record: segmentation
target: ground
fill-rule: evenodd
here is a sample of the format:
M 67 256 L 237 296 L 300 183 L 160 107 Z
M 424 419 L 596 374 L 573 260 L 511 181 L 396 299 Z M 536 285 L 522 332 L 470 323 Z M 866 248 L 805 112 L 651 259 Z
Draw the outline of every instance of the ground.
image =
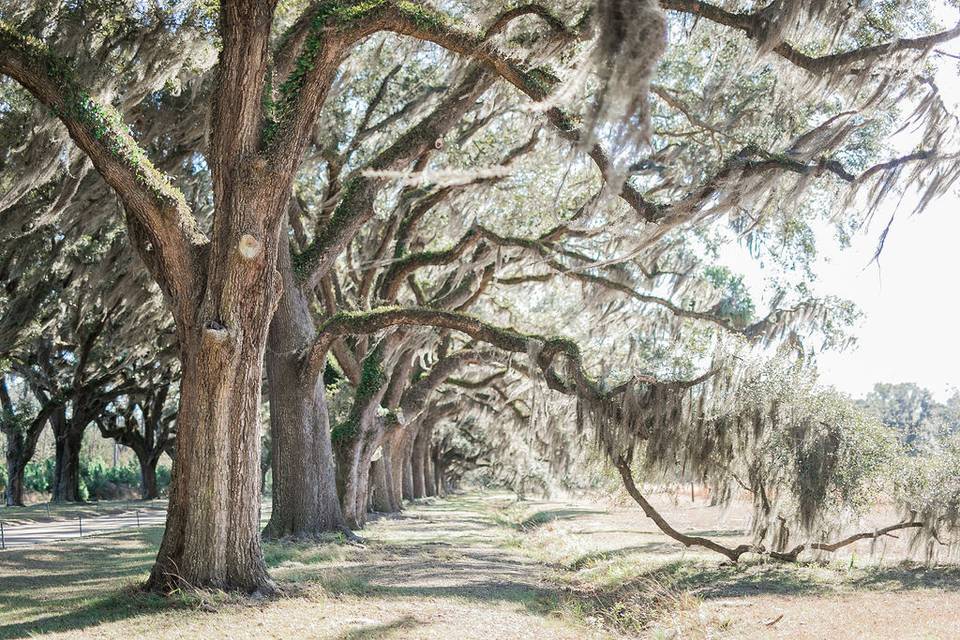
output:
M 149 638 L 242 638 L 295 637 L 340 639 L 647 638 L 960 638 L 960 569 L 954 566 L 917 567 L 901 565 L 901 550 L 861 548 L 830 563 L 793 566 L 748 561 L 739 567 L 723 566 L 716 557 L 684 549 L 656 531 L 635 507 L 596 501 L 521 502 L 503 493 L 471 493 L 416 504 L 398 517 L 377 519 L 363 533 L 367 543 L 361 547 L 334 540 L 320 544 L 269 543 L 265 557 L 285 596 L 270 601 L 252 601 L 223 594 L 184 592 L 168 598 L 139 594 L 135 586 L 147 576 L 161 533 L 158 526 L 0 552 L 0 638 L 44 637 Z M 661 496 L 656 503 L 686 530 L 704 533 L 707 523 L 714 534 L 732 541 L 742 535 L 742 514 L 710 507 L 703 501 L 674 501 Z

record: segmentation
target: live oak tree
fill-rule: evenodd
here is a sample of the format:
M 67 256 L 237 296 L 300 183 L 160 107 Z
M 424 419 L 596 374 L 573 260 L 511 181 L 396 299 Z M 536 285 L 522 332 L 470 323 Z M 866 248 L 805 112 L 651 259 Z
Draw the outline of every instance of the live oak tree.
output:
M 772 257 L 778 244 L 801 248 L 814 209 L 878 204 L 904 177 L 924 182 L 924 202 L 948 189 L 958 171 L 945 111 L 917 59 L 958 33 L 929 30 L 922 3 L 890 2 L 847 12 L 846 3 L 752 2 L 733 8 L 696 1 L 656 2 L 440 3 L 235 0 L 213 12 L 206 6 L 113 2 L 62 9 L 68 18 L 113 25 L 96 11 L 127 18 L 119 32 L 97 30 L 87 46 L 131 72 L 104 78 L 89 55 L 65 60 L 78 31 L 45 30 L 27 2 L 0 15 L 0 69 L 45 108 L 36 117 L 52 132 L 62 123 L 76 147 L 65 156 L 67 168 L 90 165 L 120 199 L 130 241 L 163 294 L 176 326 L 181 371 L 176 456 L 167 530 L 148 586 L 161 590 L 182 584 L 270 592 L 258 531 L 260 381 L 266 368 L 270 400 L 274 509 L 267 535 L 304 536 L 364 523 L 372 471 L 378 502 L 395 511 L 401 496 L 436 491 L 444 454 L 431 437 L 444 415 L 456 419 L 467 400 L 442 393 L 459 379 L 495 389 L 501 368 L 577 400 L 614 465 L 622 472 L 649 419 L 670 415 L 685 424 L 700 424 L 693 396 L 726 369 L 708 366 L 708 337 L 690 355 L 673 357 L 664 347 L 682 331 L 736 336 L 750 344 L 786 340 L 795 346 L 808 329 L 835 341 L 850 308 L 786 286 L 770 299 L 770 312 L 755 316 L 734 281 L 705 260 L 720 241 L 705 229 L 722 215 Z M 918 104 L 911 118 L 925 125 L 916 150 L 892 154 L 881 145 L 908 99 Z M 171 62 L 183 41 L 194 50 L 220 50 L 208 72 Z M 45 173 L 22 176 L 11 184 L 12 201 L 61 170 L 47 158 Z M 323 375 L 332 369 L 342 378 L 341 407 L 329 410 Z M 899 10 L 919 16 L 923 34 L 889 20 Z M 496 407 L 530 416 L 501 385 Z M 567 327 L 548 311 L 553 299 L 566 302 Z M 181 96 L 163 86 L 184 77 L 195 81 Z M 131 42 L 156 57 L 141 68 Z M 174 183 L 158 167 L 197 179 Z M 460 455 L 460 464 L 478 464 L 482 451 Z M 574 302 L 570 284 L 583 288 Z

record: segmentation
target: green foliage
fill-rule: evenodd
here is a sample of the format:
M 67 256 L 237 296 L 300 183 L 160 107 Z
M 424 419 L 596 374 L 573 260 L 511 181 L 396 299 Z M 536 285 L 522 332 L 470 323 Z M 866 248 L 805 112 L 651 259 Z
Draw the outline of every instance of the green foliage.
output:
M 140 466 L 136 460 L 132 459 L 126 463 L 115 467 L 98 459 L 80 458 L 80 494 L 83 499 L 102 499 L 115 498 L 117 488 L 123 488 L 133 491 L 138 490 L 141 484 Z M 53 484 L 55 463 L 54 458 L 47 458 L 43 460 L 28 462 L 24 470 L 24 491 L 38 493 L 49 493 Z M 169 486 L 171 478 L 169 466 L 157 465 L 157 486 L 162 490 Z M 0 463 L 0 490 L 5 489 L 7 478 L 6 466 Z
M 705 269 L 704 276 L 709 283 L 719 291 L 721 297 L 716 307 L 716 313 L 722 317 L 729 319 L 737 326 L 743 327 L 753 319 L 755 308 L 749 292 L 743 282 L 743 277 L 732 273 L 728 268 L 721 266 L 713 266 Z
M 896 477 L 896 489 L 898 501 L 924 521 L 932 532 L 960 526 L 960 433 L 945 441 L 938 452 L 902 459 Z
M 895 431 L 910 453 L 915 455 L 925 451 L 929 452 L 937 450 L 941 442 L 952 434 L 960 432 L 960 394 L 957 394 L 946 403 L 938 403 L 930 391 L 914 383 L 901 383 L 897 384 L 877 383 L 869 394 L 858 403 L 877 418 L 885 425 Z

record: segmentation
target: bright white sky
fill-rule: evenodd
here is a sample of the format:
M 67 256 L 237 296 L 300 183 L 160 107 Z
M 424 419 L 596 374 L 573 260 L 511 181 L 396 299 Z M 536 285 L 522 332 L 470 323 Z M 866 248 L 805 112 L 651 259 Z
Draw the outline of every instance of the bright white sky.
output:
M 957 240 L 960 236 L 960 198 L 955 195 L 937 202 L 921 214 L 909 216 L 911 209 L 905 202 L 888 236 L 878 263 L 870 262 L 877 245 L 881 216 L 871 233 L 857 237 L 851 249 L 842 251 L 821 241 L 821 250 L 827 254 L 818 266 L 819 293 L 839 295 L 855 302 L 866 315 L 858 332 L 858 346 L 841 353 L 824 353 L 818 358 L 822 381 L 856 397 L 864 395 L 877 382 L 915 382 L 930 389 L 944 400 L 950 386 L 960 387 L 960 291 Z
M 923 213 L 912 215 L 916 199 L 909 192 L 896 209 L 892 203 L 877 211 L 872 228 L 854 238 L 852 246 L 842 251 L 826 229 L 818 238 L 817 295 L 836 295 L 854 301 L 866 315 L 857 331 L 858 345 L 846 351 L 821 353 L 818 360 L 822 381 L 856 397 L 863 396 L 877 382 L 915 382 L 931 390 L 943 401 L 960 383 L 960 190 L 954 188 L 952 194 L 931 204 Z M 960 79 L 957 60 L 934 56 L 933 60 L 940 65 L 936 80 L 947 105 L 960 103 Z M 757 267 L 745 264 L 741 255 L 730 265 L 744 274 L 752 289 L 763 281 Z M 878 262 L 871 262 L 882 227 L 896 210 L 897 215 Z M 903 154 L 912 151 L 916 141 L 904 134 L 894 142 Z M 943 23 L 956 24 L 956 9 L 943 14 Z M 958 53 L 960 46 L 955 42 L 941 50 Z

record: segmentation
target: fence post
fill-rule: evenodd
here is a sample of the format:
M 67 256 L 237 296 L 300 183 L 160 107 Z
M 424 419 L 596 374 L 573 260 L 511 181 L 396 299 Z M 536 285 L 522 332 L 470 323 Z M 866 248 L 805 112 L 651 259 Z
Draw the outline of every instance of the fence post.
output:
M 0 550 L 5 550 L 5 542 L 4 527 L 3 522 L 4 521 L 0 520 Z
M 137 527 L 139 530 L 140 526 L 140 521 L 139 510 L 136 510 L 136 517 Z
M 79 527 L 79 534 L 82 539 L 83 532 L 82 525 L 82 515 L 78 515 Z

